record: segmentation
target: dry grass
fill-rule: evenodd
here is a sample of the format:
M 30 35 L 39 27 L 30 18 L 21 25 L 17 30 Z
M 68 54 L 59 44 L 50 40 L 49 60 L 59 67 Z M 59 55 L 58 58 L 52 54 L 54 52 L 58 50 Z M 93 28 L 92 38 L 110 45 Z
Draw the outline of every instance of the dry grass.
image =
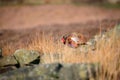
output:
M 110 39 L 108 41 L 102 40 L 99 41 L 96 46 L 96 50 L 93 52 L 94 51 L 90 51 L 88 54 L 78 53 L 79 51 L 75 50 L 77 49 L 70 48 L 66 46 L 62 45 L 60 41 L 54 41 L 53 37 L 51 36 L 53 35 L 46 36 L 43 34 L 41 38 L 37 33 L 36 37 L 37 36 L 29 46 L 28 48 L 31 49 L 37 50 L 41 52 L 41 54 L 45 54 L 44 55 L 42 58 L 42 62 L 45 63 L 52 63 L 56 62 L 65 63 L 94 63 L 92 62 L 97 63 L 101 63 L 99 64 L 103 67 L 100 70 L 101 73 L 100 80 L 115 80 L 119 79 L 120 73 L 120 44 L 119 46 L 120 42 L 120 37 L 116 36 L 116 32 L 115 31 L 110 34 Z
M 105 42 L 107 41 L 104 40 L 99 41 L 99 43 L 97 43 L 97 47 L 93 55 L 93 51 L 90 52 L 90 54 L 86 54 L 78 53 L 80 51 L 76 51 L 79 49 L 76 49 L 70 48 L 62 44 L 61 43 L 59 40 L 57 41 L 56 42 L 52 36 L 52 33 L 51 35 L 47 35 L 47 37 L 43 32 L 42 36 L 38 34 L 37 33 L 34 39 L 31 43 L 30 45 L 29 43 L 28 49 L 31 49 L 40 51 L 42 53 L 51 54 L 49 53 L 54 54 L 60 53 L 59 54 L 63 55 L 62 57 L 65 57 L 64 61 L 63 58 L 62 58 L 62 62 L 63 60 L 66 64 L 68 59 L 69 62 L 77 63 L 82 62 L 98 62 L 104 59 L 102 59 L 105 55 L 109 55 L 109 57 L 113 56 L 115 53 L 119 53 L 117 52 L 112 52 L 115 51 L 119 51 L 119 48 L 118 49 L 119 45 L 120 41 L 119 41 L 120 39 L 119 38 L 115 39 L 116 38 L 115 36 L 117 35 L 112 34 L 111 39 L 110 37 L 110 41 Z M 50 61 L 45 61 L 48 62 Z M 118 50 L 116 50 L 117 48 Z
M 102 69 L 100 70 L 101 72 L 101 78 L 100 76 L 101 80 L 106 80 L 104 79 L 111 80 L 119 80 L 120 72 L 120 44 L 119 46 L 120 42 L 120 37 L 118 33 L 117 35 L 115 29 L 110 35 L 110 40 L 109 40 L 106 42 L 105 40 L 101 40 L 97 45 L 97 50 L 94 52 L 97 54 L 97 58 L 99 62 L 102 66 Z
M 119 80 L 120 72 L 120 44 L 120 38 L 118 33 L 116 37 L 116 31 L 113 31 L 110 35 L 110 39 L 108 41 L 102 40 L 99 41 L 96 45 L 96 50 L 94 51 L 90 51 L 89 53 L 85 54 L 79 52 L 79 49 L 74 49 L 66 46 L 62 44 L 61 43 L 59 40 L 55 40 L 52 35 L 53 34 L 47 35 L 46 36 L 43 32 L 42 35 L 42 36 L 38 33 L 37 32 L 34 38 L 32 38 L 32 43 L 26 44 L 29 45 L 25 47 L 26 49 L 35 50 L 39 51 L 41 55 L 42 53 L 43 55 L 44 56 L 40 59 L 43 60 L 40 62 L 45 63 L 53 63 L 57 62 L 62 63 L 98 63 L 103 67 L 99 69 L 101 74 L 100 76 L 100 80 Z M 2 49 L 7 53 L 15 51 L 15 47 L 14 47 L 11 45 L 3 47 L 5 48 Z M 22 46 L 22 43 L 21 44 Z

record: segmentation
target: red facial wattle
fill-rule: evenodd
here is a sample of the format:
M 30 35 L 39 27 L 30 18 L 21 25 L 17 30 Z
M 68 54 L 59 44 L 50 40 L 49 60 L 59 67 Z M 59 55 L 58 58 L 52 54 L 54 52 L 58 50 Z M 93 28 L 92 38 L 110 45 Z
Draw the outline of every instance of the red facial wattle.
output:
M 64 38 L 63 39 L 62 37 L 61 42 L 64 42 Z
M 63 38 L 62 37 L 61 42 L 65 44 L 65 39 Z

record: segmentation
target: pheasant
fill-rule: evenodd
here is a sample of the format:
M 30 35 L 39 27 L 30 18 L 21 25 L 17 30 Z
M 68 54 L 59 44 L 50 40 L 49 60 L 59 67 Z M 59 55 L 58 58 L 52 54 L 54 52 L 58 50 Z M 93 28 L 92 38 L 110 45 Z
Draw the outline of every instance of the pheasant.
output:
M 73 48 L 76 48 L 80 46 L 78 45 L 83 45 L 87 43 L 85 42 L 87 42 L 85 37 L 81 34 L 77 33 L 71 33 L 73 34 L 63 36 L 61 40 L 63 44 L 67 45 Z

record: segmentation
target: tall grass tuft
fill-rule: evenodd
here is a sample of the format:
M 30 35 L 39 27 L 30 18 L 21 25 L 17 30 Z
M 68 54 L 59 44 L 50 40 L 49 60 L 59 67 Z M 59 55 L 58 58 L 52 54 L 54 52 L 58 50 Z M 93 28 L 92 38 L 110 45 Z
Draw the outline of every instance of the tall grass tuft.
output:
M 109 39 L 105 40 L 99 40 L 96 45 L 96 49 L 97 50 L 93 51 L 92 50 L 86 54 L 82 53 L 77 53 L 79 52 L 78 49 L 71 48 L 62 44 L 61 43 L 58 39 L 58 41 L 55 41 L 51 34 L 46 36 L 47 35 L 42 34 L 42 36 L 38 36 L 40 35 L 38 34 L 37 33 L 33 41 L 29 46 L 28 48 L 40 51 L 43 55 L 42 59 L 43 63 L 52 63 L 56 62 L 63 63 L 99 63 L 101 65 L 100 72 L 100 80 L 119 80 L 120 72 L 120 38 L 118 33 L 117 35 L 115 29 L 113 32 L 112 30 L 110 34 L 109 32 Z
M 118 33 L 117 34 L 116 30 L 113 30 L 113 32 L 112 30 L 110 34 L 109 32 L 109 40 L 105 41 L 106 40 L 101 40 L 101 41 L 97 43 L 97 50 L 94 52 L 97 54 L 97 58 L 100 60 L 98 60 L 102 67 L 100 70 L 101 75 L 100 79 L 101 77 L 101 80 L 118 80 L 120 79 L 119 75 L 120 77 L 120 37 Z

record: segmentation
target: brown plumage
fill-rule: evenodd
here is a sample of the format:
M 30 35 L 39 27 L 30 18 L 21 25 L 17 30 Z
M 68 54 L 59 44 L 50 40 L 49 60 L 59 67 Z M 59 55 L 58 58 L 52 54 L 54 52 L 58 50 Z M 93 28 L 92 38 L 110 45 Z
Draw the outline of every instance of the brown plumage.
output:
M 73 33 L 71 34 L 66 36 L 66 35 L 62 37 L 62 40 L 63 44 L 67 45 L 71 47 L 76 48 L 80 45 L 86 44 L 87 40 L 86 40 L 85 36 L 79 33 Z

